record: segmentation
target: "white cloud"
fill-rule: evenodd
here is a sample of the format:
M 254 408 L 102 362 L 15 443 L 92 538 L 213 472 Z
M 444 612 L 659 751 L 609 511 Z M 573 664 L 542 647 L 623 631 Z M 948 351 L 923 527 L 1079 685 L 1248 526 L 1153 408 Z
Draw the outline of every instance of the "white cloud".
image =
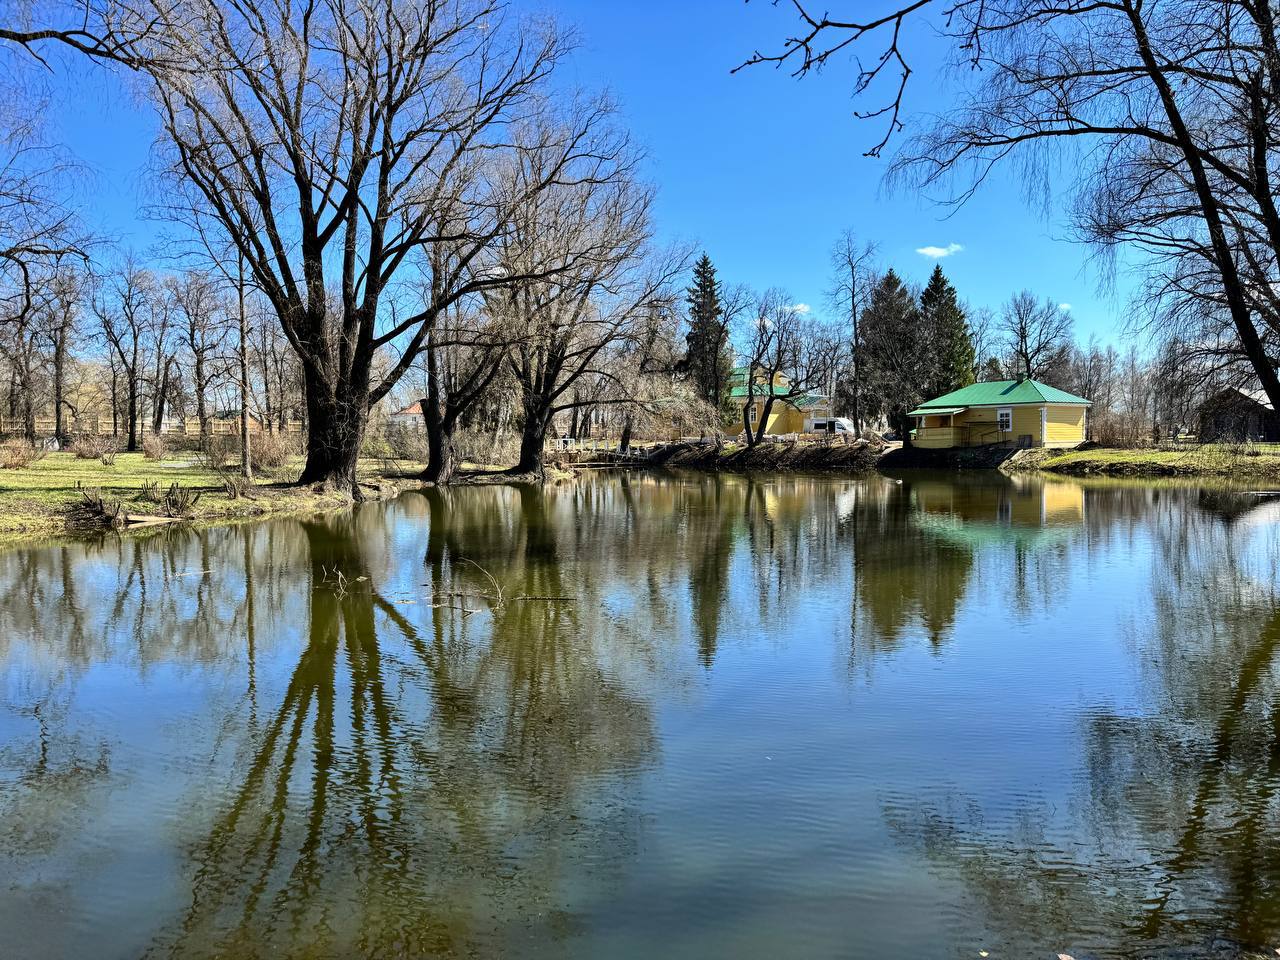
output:
M 964 250 L 963 245 L 956 243 L 950 243 L 946 247 L 934 246 L 926 246 L 916 249 L 916 252 L 921 255 L 933 259 L 938 259 L 947 257 L 958 253 Z
M 790 306 L 790 311 L 797 314 L 805 315 L 811 313 L 811 306 L 805 303 L 797 303 Z
M 1068 312 L 1072 310 L 1072 304 L 1064 302 L 1059 304 L 1058 308 L 1064 312 Z

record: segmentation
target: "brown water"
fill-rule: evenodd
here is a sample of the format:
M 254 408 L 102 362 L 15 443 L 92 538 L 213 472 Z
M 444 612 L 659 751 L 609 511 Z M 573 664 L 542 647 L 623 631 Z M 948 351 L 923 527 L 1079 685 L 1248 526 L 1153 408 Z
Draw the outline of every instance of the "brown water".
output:
M 1136 957 L 1180 947 L 1280 944 L 1279 502 L 1249 492 L 920 475 L 865 480 L 636 475 L 592 477 L 546 489 L 475 488 L 405 497 L 343 515 L 16 549 L 0 554 L 0 957 L 976 957 Z

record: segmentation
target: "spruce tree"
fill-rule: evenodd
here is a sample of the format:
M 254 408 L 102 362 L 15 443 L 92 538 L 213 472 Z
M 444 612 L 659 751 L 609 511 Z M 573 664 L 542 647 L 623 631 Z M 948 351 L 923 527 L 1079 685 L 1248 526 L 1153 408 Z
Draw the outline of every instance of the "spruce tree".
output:
M 687 347 L 685 367 L 700 396 L 707 402 L 718 409 L 722 404 L 726 391 L 730 363 L 727 353 L 727 330 L 723 318 L 723 309 L 720 299 L 720 284 L 716 276 L 716 270 L 708 255 L 704 252 L 694 266 L 692 283 L 686 290 L 687 297 L 689 329 L 686 338 Z
M 893 430 L 906 431 L 911 424 L 906 413 L 927 397 L 923 395 L 929 363 L 925 345 L 922 341 L 919 309 L 914 297 L 893 270 L 889 270 L 874 287 L 868 304 L 861 317 L 863 394 L 869 414 L 884 416 Z
M 975 360 L 974 347 L 964 312 L 959 304 L 955 288 L 945 276 L 940 266 L 936 266 L 920 298 L 920 308 L 922 344 L 925 348 L 927 370 L 926 377 L 928 398 L 936 397 L 972 383 Z

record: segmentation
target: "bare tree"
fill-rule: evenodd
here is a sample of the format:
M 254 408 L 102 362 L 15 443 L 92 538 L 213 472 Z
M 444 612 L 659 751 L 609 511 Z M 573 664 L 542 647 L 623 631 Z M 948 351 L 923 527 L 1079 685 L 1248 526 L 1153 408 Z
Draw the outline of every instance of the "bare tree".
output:
M 776 403 L 790 402 L 829 383 L 840 352 L 836 338 L 830 330 L 797 309 L 788 295 L 778 289 L 771 289 L 760 296 L 740 336 L 746 391 L 742 412 L 742 423 L 748 446 L 755 446 L 763 439 L 769 418 Z M 757 421 L 753 423 L 751 417 L 757 397 L 763 400 Z
M 1002 162 L 1012 157 L 1047 199 L 1053 169 L 1071 163 L 1083 205 L 1077 212 L 1082 235 L 1108 251 L 1132 245 L 1179 263 L 1168 274 L 1175 294 L 1196 289 L 1184 278 L 1205 277 L 1231 330 L 1231 348 L 1252 370 L 1273 404 L 1280 408 L 1274 327 L 1280 223 L 1272 153 L 1280 139 L 1280 55 L 1272 7 L 1234 0 L 1218 3 L 1188 0 L 1157 4 L 1134 0 L 1066 4 L 1041 0 L 960 0 L 949 5 L 913 0 L 867 20 L 812 15 L 803 0 L 792 0 L 804 28 L 775 54 L 758 54 L 748 62 L 791 63 L 800 75 L 823 65 L 839 53 L 878 43 L 871 67 L 858 73 L 857 93 L 884 96 L 862 114 L 887 119 L 888 128 L 873 154 L 899 129 L 910 70 L 901 42 L 905 23 L 928 16 L 951 43 L 954 64 L 977 79 L 959 105 L 909 141 L 894 163 L 894 178 L 924 188 L 959 178 L 952 200 L 962 201 Z M 897 76 L 887 91 L 875 82 L 883 75 Z
M 1050 300 L 1038 301 L 1032 292 L 1025 290 L 1012 297 L 1004 307 L 1000 319 L 1000 327 L 1012 366 L 1018 375 L 1033 379 L 1041 379 L 1052 362 L 1060 359 L 1071 343 L 1071 319 L 1067 313 Z
M 671 283 L 686 268 L 687 252 L 653 250 L 651 239 L 652 190 L 635 180 L 636 155 L 622 138 L 606 138 L 595 149 L 612 160 L 592 181 L 565 183 L 529 196 L 514 212 L 511 231 L 502 238 L 500 255 L 508 275 L 527 277 L 489 296 L 487 309 L 517 333 L 509 354 L 509 367 L 520 389 L 522 422 L 520 455 L 515 474 L 542 474 L 544 440 L 556 414 L 591 404 L 624 404 L 631 398 L 618 395 L 603 399 L 584 399 L 600 381 L 620 382 L 616 369 L 608 362 L 619 345 L 640 335 L 652 310 L 672 303 Z M 546 180 L 544 165 L 555 160 L 540 151 L 529 151 L 520 156 L 518 179 Z
M 870 293 L 876 282 L 875 259 L 877 255 L 877 246 L 870 242 L 859 243 L 852 230 L 846 230 L 841 235 L 832 251 L 833 281 L 829 296 L 833 307 L 849 319 L 849 343 L 844 353 L 848 363 L 848 376 L 840 378 L 841 391 L 847 398 L 847 409 L 858 433 L 862 430 L 862 420 L 860 355 L 861 351 L 860 318 L 869 301 Z
M 191 270 L 167 280 L 186 358 L 191 367 L 191 386 L 201 438 L 210 435 L 211 395 L 217 384 L 227 373 L 226 347 L 230 332 L 228 303 L 219 279 L 197 271 Z
M 514 23 L 496 0 L 331 0 L 300 7 L 214 0 L 190 0 L 185 68 L 144 67 L 151 76 L 174 175 L 189 188 L 190 206 L 216 222 L 242 257 L 255 286 L 270 302 L 301 363 L 307 404 L 308 450 L 301 482 L 339 485 L 357 494 L 355 464 L 369 409 L 394 386 L 422 350 L 436 320 L 453 304 L 514 280 L 490 254 L 513 205 L 557 182 L 590 177 L 607 161 L 582 150 L 583 141 L 610 111 L 605 103 L 581 103 L 561 124 L 541 126 L 539 150 L 555 158 L 537 182 L 502 177 L 518 125 L 545 110 L 541 92 L 570 44 L 552 25 Z M 425 278 L 431 301 L 414 312 L 391 308 Z M 384 372 L 375 373 L 379 351 L 390 356 Z M 430 256 L 441 245 L 449 257 Z
M 114 359 L 114 369 L 123 381 L 127 427 L 126 449 L 132 452 L 138 449 L 138 420 L 140 413 L 142 389 L 147 367 L 147 339 L 155 293 L 155 277 L 135 264 L 132 258 L 127 258 L 119 268 L 100 282 L 91 299 L 92 309 L 98 321 L 109 352 Z M 117 393 L 113 380 L 113 399 Z
M 431 331 L 424 351 L 425 383 L 424 394 L 419 401 L 428 441 L 427 465 L 423 477 L 433 483 L 449 483 L 454 477 L 458 466 L 455 445 L 455 434 L 463 418 L 480 403 L 506 362 L 511 332 L 484 310 L 464 311 L 455 309 Z
M 65 445 L 68 437 L 65 413 L 69 409 L 74 417 L 78 412 L 68 397 L 68 376 L 71 359 L 71 344 L 79 329 L 86 285 L 86 275 L 67 266 L 54 273 L 47 286 L 46 315 L 43 330 L 48 343 L 54 422 L 54 437 L 60 446 Z
M 48 278 L 66 260 L 84 260 L 86 240 L 76 218 L 66 205 L 67 181 L 73 167 L 63 152 L 48 141 L 44 129 L 50 106 L 35 85 L 27 81 L 21 66 L 0 47 L 0 69 L 8 72 L 6 87 L 0 95 L 0 307 L 9 320 L 20 318 L 35 307 L 38 283 Z

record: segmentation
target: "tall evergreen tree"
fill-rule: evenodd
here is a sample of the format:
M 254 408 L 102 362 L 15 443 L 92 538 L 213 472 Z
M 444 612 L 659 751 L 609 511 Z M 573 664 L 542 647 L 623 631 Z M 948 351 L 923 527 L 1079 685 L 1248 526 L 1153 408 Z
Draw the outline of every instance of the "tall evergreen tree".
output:
M 892 428 L 900 432 L 908 431 L 910 422 L 905 414 L 923 400 L 928 370 L 927 352 L 921 338 L 919 309 L 914 297 L 893 270 L 889 270 L 874 287 L 868 305 L 861 315 L 863 398 L 868 413 L 885 417 Z
M 920 312 L 922 345 L 925 349 L 928 369 L 926 390 L 928 397 L 935 397 L 974 383 L 975 349 L 964 311 L 959 304 L 955 288 L 945 276 L 940 266 L 936 266 L 920 298 Z
M 731 362 L 727 352 L 728 334 L 721 297 L 720 283 L 716 276 L 716 270 L 708 255 L 704 252 L 693 267 L 693 283 L 686 289 L 689 327 L 686 339 L 687 346 L 685 368 L 703 400 L 719 409 L 725 397 Z

